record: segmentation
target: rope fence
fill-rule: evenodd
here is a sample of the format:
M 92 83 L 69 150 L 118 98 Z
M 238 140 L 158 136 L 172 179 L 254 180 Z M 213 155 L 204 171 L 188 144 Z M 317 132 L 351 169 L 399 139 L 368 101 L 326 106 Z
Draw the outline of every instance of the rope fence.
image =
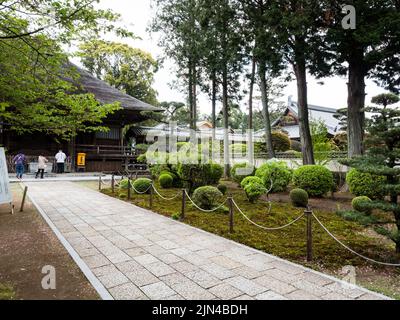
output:
M 297 218 L 293 221 L 285 225 L 280 227 L 270 228 L 260 225 L 251 220 L 240 208 L 234 200 L 233 199 L 233 203 L 236 208 L 241 215 L 249 222 L 254 225 L 264 230 L 269 231 L 275 231 L 284 229 L 294 224 L 298 221 L 306 215 L 304 213 Z
M 339 244 L 350 252 L 358 256 L 359 257 L 371 262 L 378 264 L 387 266 L 400 267 L 400 264 L 396 264 L 383 262 L 372 259 L 365 256 L 355 251 L 346 245 L 336 237 L 327 229 L 314 213 L 312 214 L 314 218 L 326 233 L 332 238 Z
M 277 227 L 266 227 L 255 222 L 247 215 L 243 211 L 232 197 L 229 197 L 220 204 L 214 208 L 209 210 L 201 208 L 190 196 L 187 190 L 183 189 L 172 197 L 167 197 L 161 194 L 157 189 L 153 183 L 144 191 L 140 191 L 135 188 L 130 177 L 128 177 L 128 200 L 131 200 L 131 190 L 140 195 L 146 194 L 150 192 L 150 208 L 152 208 L 153 202 L 153 192 L 164 201 L 172 201 L 181 196 L 182 200 L 182 208 L 180 218 L 180 220 L 184 220 L 187 200 L 199 211 L 207 213 L 212 213 L 217 211 L 224 207 L 228 202 L 229 210 L 229 222 L 230 232 L 234 233 L 234 209 L 236 209 L 242 217 L 252 225 L 265 231 L 279 231 L 290 227 L 305 217 L 306 217 L 307 258 L 310 263 L 313 259 L 312 219 L 314 219 L 323 230 L 335 241 L 344 248 L 353 254 L 367 261 L 381 265 L 395 267 L 400 267 L 400 264 L 383 262 L 375 260 L 357 252 L 345 244 L 334 235 L 320 220 L 309 207 L 297 218 L 285 225 Z M 111 186 L 114 193 L 114 188 L 119 186 L 120 182 L 125 178 L 122 177 L 119 181 L 113 176 L 111 180 Z M 110 184 L 103 181 L 102 177 L 99 177 L 99 187 L 101 191 L 101 184 L 109 186 Z M 272 202 L 269 200 L 269 214 L 272 209 Z M 273 183 L 271 180 L 271 186 L 268 192 L 268 194 L 272 191 Z

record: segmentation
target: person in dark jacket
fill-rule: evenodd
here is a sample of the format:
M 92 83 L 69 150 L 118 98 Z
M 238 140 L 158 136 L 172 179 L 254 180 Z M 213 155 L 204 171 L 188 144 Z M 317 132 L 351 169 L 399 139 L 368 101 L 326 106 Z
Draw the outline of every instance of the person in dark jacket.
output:
M 13 159 L 14 165 L 15 163 L 16 169 L 17 179 L 23 179 L 24 169 L 26 159 L 25 155 L 21 152 L 19 152 Z

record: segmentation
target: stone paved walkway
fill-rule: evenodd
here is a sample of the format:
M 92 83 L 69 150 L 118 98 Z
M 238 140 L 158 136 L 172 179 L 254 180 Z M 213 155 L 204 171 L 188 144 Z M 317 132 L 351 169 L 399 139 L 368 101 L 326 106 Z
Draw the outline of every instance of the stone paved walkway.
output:
M 66 239 L 66 247 L 96 288 L 104 298 L 125 299 L 187 299 L 191 300 L 212 299 L 260 299 L 264 300 L 283 299 L 299 300 L 308 299 L 384 299 L 384 297 L 358 287 L 348 286 L 336 279 L 326 276 L 211 234 L 201 231 L 159 215 L 69 182 L 43 182 L 41 183 L 27 183 L 30 197 L 61 239 Z

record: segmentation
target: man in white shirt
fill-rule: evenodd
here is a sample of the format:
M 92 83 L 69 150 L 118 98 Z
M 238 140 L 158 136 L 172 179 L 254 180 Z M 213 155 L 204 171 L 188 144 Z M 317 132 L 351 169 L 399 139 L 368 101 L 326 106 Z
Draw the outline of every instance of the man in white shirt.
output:
M 64 173 L 65 162 L 67 158 L 66 154 L 61 150 L 59 150 L 55 157 L 57 164 L 57 173 L 61 174 Z

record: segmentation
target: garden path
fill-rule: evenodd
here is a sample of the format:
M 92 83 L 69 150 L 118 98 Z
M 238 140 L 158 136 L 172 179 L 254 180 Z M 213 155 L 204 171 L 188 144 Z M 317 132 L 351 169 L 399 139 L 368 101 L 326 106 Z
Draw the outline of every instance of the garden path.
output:
M 385 297 L 356 286 L 349 285 L 339 280 L 206 232 L 194 228 L 144 209 L 105 195 L 71 182 L 59 181 L 57 182 L 25 183 L 29 188 L 29 196 L 42 215 L 103 299 L 186 299 L 191 300 L 214 299 L 234 300 L 245 299 L 276 300 L 337 299 L 386 299 Z

